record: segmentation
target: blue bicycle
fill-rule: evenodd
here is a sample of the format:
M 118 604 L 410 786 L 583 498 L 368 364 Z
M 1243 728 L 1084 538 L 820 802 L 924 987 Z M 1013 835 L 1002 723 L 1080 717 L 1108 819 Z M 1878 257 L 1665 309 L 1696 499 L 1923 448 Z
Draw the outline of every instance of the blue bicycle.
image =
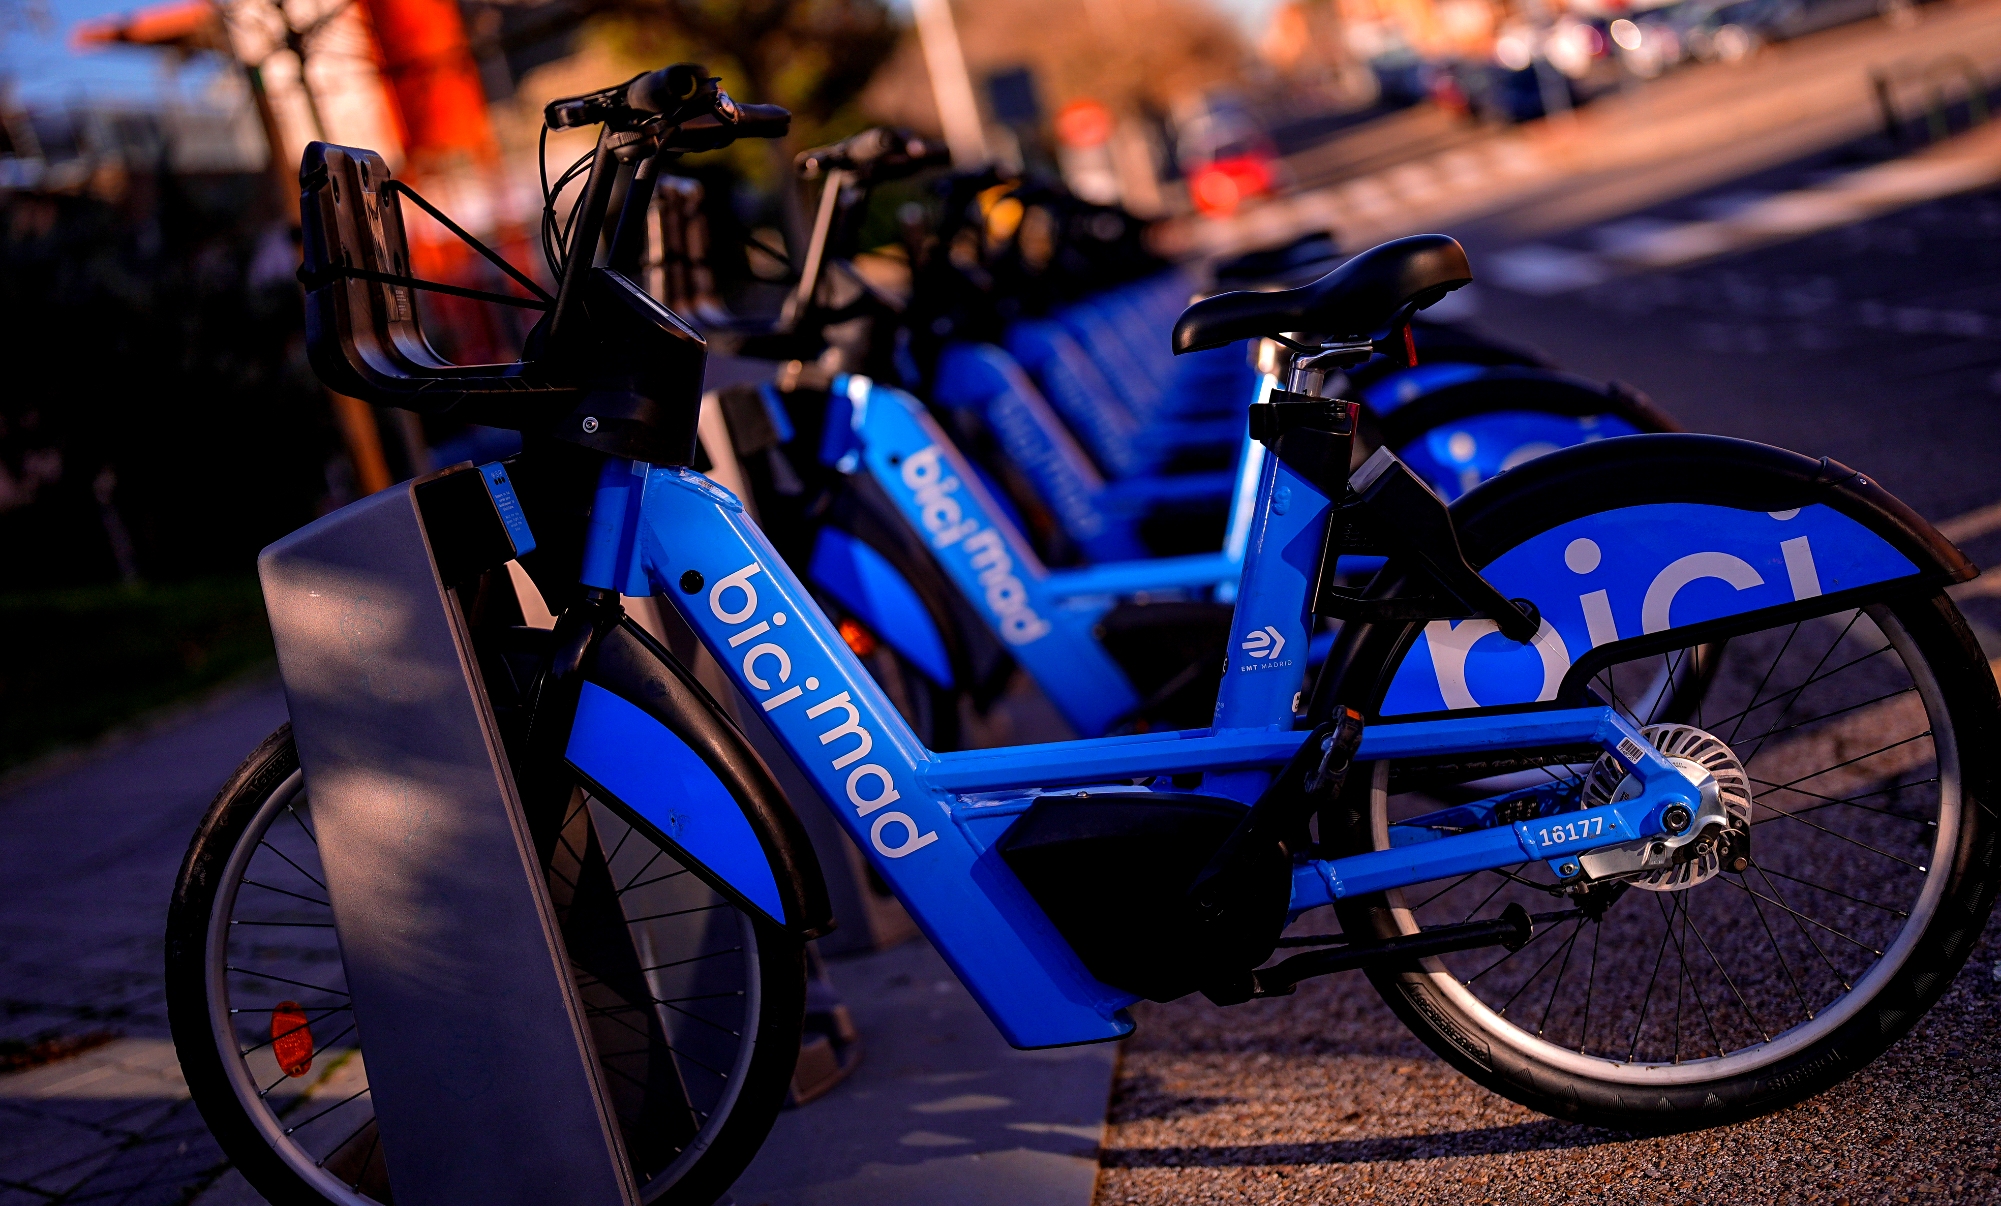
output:
M 785 1094 L 804 1011 L 803 943 L 830 925 L 824 886 L 794 811 L 742 734 L 681 661 L 620 614 L 620 595 L 655 595 L 697 636 L 1010 1042 L 1028 1048 L 1112 1040 L 1131 1032 L 1128 1005 L 1201 992 L 1220 1005 L 1287 993 L 1307 977 L 1360 968 L 1431 1049 L 1482 1085 L 1554 1116 L 1640 1132 L 1702 1127 L 1755 1115 L 1820 1092 L 1868 1063 L 1939 1000 L 1993 905 L 2000 703 L 1991 670 L 1942 588 L 1978 571 L 1926 523 L 1861 472 L 1749 442 L 1689 435 L 1623 437 L 1549 453 L 1446 506 L 1389 451 L 1349 472 L 1357 408 L 1319 388 L 1472 274 L 1457 243 L 1435 234 L 1379 246 L 1300 290 L 1215 296 L 1187 309 L 1173 332 L 1177 352 L 1306 330 L 1345 334 L 1291 350 L 1285 386 L 1250 412 L 1264 458 L 1214 725 L 1201 729 L 957 753 L 926 750 L 735 497 L 692 469 L 703 344 L 628 280 L 637 220 L 606 212 L 673 155 L 784 128 L 674 68 L 551 108 L 551 124 L 603 124 L 551 296 L 527 356 L 508 366 L 449 366 L 428 355 L 411 297 L 396 184 L 373 152 L 314 144 L 302 169 L 312 355 L 332 387 L 382 403 L 465 412 L 527 431 L 527 450 L 508 465 L 458 466 L 416 486 L 432 554 L 491 707 L 617 1132 L 628 1193 L 646 1201 L 713 1201 L 752 1158 Z M 234 1162 L 272 1202 L 385 1202 L 402 1158 L 376 1126 L 396 1069 L 369 1049 L 400 1020 L 361 1011 L 337 937 L 357 904 L 327 889 L 313 798 L 336 783 L 328 750 L 280 731 L 227 784 L 189 850 L 168 921 L 170 1017 L 191 1093 Z M 333 650 L 374 639 L 362 598 L 288 603 Z M 563 612 L 553 633 L 521 627 L 504 565 L 519 557 Z M 266 550 L 267 589 L 348 520 L 336 514 Z M 1301 652 L 1316 616 L 1343 620 L 1341 640 L 1310 685 Z M 420 1092 L 463 1101 L 509 1071 L 475 1067 Z M 917 428 L 865 455 L 926 464 Z M 396 665 L 366 665 L 369 692 L 409 699 Z M 1341 560 L 1387 557 L 1365 590 L 1342 585 Z M 378 725 L 379 740 L 428 757 L 427 735 Z M 412 505 L 380 494 L 358 516 Z

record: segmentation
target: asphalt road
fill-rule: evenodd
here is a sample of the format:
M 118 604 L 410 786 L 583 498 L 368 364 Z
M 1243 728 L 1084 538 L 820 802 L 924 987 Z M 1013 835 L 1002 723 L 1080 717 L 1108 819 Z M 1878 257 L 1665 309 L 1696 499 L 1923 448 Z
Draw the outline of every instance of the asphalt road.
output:
M 1941 1004 L 1878 1062 L 1819 1098 L 1751 1123 L 1670 1138 L 1637 1138 L 1553 1121 L 1486 1092 L 1436 1059 L 1404 1030 L 1358 975 L 1312 983 L 1295 998 L 1218 1010 L 1197 999 L 1139 1008 L 1141 1028 L 1124 1052 L 1098 1204 L 1378 1201 L 1419 1203 L 1678 1202 L 1995 1202 L 2001 1197 L 2001 926 L 1994 923 Z M 1620 275 L 1594 284 L 1529 292 L 1479 285 L 1478 321 L 1491 331 L 1541 348 L 1578 373 L 1637 384 L 1690 428 L 1768 442 L 1843 461 L 1871 474 L 1936 522 L 2001 501 L 2001 191 L 1937 200 L 1843 229 L 1666 273 Z M 1539 234 L 1526 251 L 1559 264 L 1660 224 L 1704 218 L 1853 169 L 1873 148 L 1859 145 L 1773 168 L 1588 227 Z M 1476 267 L 1524 250 L 1521 233 L 1534 215 L 1508 214 L 1461 228 Z M 1985 578 L 1954 592 L 1991 658 L 2001 654 L 2001 602 Z M 1977 562 L 2001 562 L 2001 529 L 1963 542 Z

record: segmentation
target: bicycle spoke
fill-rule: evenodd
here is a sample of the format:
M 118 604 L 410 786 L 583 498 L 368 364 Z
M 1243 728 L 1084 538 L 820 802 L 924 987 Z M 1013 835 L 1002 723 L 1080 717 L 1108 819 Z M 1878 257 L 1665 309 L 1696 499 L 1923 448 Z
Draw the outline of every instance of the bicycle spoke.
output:
M 1889 818 L 1935 827 L 1935 822 L 1857 803 L 1872 796 L 1881 795 L 1939 782 L 1935 776 L 1926 779 L 1896 784 L 1852 797 L 1842 798 L 1829 797 L 1797 787 L 1785 787 L 1784 790 L 1808 796 L 1821 801 L 1822 803 L 1794 810 L 1792 815 L 1799 816 L 1835 805 L 1846 805 Z M 1756 778 L 1749 778 L 1750 783 L 1773 790 L 1780 790 L 1778 786 Z
M 1771 729 L 1754 739 L 1757 743 L 1741 761 L 1747 766 L 1766 745 L 1771 737 L 1795 731 L 1810 725 L 1891 700 L 1903 695 L 1915 693 L 1916 687 L 1905 687 L 1889 693 L 1800 720 L 1792 724 Z
M 260 840 L 258 844 L 260 848 L 268 849 L 312 882 L 323 892 L 327 891 L 326 885 L 317 877 L 308 872 L 288 855 L 267 840 Z
M 1754 895 L 1751 903 L 1782 970 L 1798 1001 L 1805 1020 L 1811 1021 L 1815 1015 L 1814 1011 L 1792 971 L 1783 951 L 1762 910 L 1762 905 Z
M 1515 1000 L 1530 987 L 1548 966 L 1560 956 L 1566 955 L 1568 948 L 1568 939 L 1566 943 L 1560 946 L 1523 980 L 1512 995 L 1496 1011 L 1499 1015 L 1504 1016 Z
M 1578 938 L 1582 934 L 1581 921 L 1573 926 L 1572 931 L 1563 948 L 1563 961 L 1560 966 L 1556 980 L 1552 987 L 1542 1015 L 1538 1022 L 1536 1033 L 1539 1037 L 1545 1033 L 1549 1016 L 1558 995 Z
M 334 996 L 347 997 L 351 995 L 342 990 L 329 988 L 232 965 L 225 965 L 226 971 L 259 977 L 265 979 L 326 993 Z
M 647 967 L 643 967 L 639 969 L 642 973 L 652 972 L 720 956 L 727 954 L 740 952 L 745 949 L 740 946 L 736 946 L 683 959 Z
M 1751 704 L 1736 718 L 1730 733 L 1722 738 L 1728 744 L 1734 744 L 1745 718 L 1757 708 L 1759 699 L 1802 627 L 1802 622 L 1794 622 L 1780 648 L 1773 656 L 1763 675 L 1750 694 Z
M 365 1086 L 341 1101 L 324 1109 L 299 1123 L 287 1128 L 284 1133 L 288 1135 L 293 1134 L 337 1109 L 353 1101 L 362 1095 L 370 1092 L 370 1086 Z
M 318 843 L 316 834 L 312 828 L 297 811 L 294 805 L 288 803 L 285 810 L 317 849 Z
M 1513 877 L 1510 871 L 1498 871 L 1503 877 L 1503 882 L 1498 885 L 1470 911 L 1466 914 L 1461 923 L 1470 922 L 1476 914 L 1484 910 L 1488 903 L 1505 888 Z M 1516 870 L 1527 864 L 1516 864 Z
M 1862 617 L 1864 613 L 1858 608 L 1851 615 L 1847 623 L 1810 670 L 1806 678 L 1793 693 L 1785 705 L 1785 709 L 1790 709 L 1811 685 L 1821 680 L 1816 677 L 1829 658 L 1833 656 Z M 1883 651 L 1879 649 L 1828 672 L 1828 677 Z
M 1545 929 L 1532 933 L 1531 937 L 1520 947 L 1508 952 L 1469 979 L 1461 982 L 1466 986 L 1470 986 L 1496 968 L 1506 963 L 1534 944 L 1549 931 Z
M 1791 908 L 1777 885 L 1773 883 L 1762 865 L 1753 858 L 1748 860 L 1750 869 L 1758 871 L 1771 891 L 1771 901 L 1792 918 L 1794 925 L 1813 947 L 1830 973 L 1843 987 L 1844 991 L 1852 990 L 1852 986 L 1839 971 L 1816 939 L 1804 924 L 1804 916 Z M 1756 893 L 1749 888 L 1747 875 L 1740 874 L 1738 886 L 1755 897 Z
M 649 921 L 659 920 L 718 909 L 734 907 L 727 902 L 719 902 L 711 904 L 666 912 L 628 919 L 628 924 L 633 925 Z
M 1594 936 L 1591 965 L 1587 980 L 1587 989 L 1584 1005 L 1582 1030 L 1578 1048 L 1580 1052 L 1588 1052 L 1589 1025 L 1598 956 L 1604 928 L 1601 919 L 1593 923 Z
M 1834 668 L 1823 674 L 1819 673 L 1820 666 L 1846 636 L 1845 628 L 1842 638 L 1838 638 L 1807 677 L 1795 690 L 1795 698 L 1806 689 L 1830 678 L 1885 652 L 1892 650 L 1894 646 L 1888 644 Z M 1776 696 L 1762 704 L 1757 704 L 1735 713 L 1727 714 L 1714 722 L 1703 726 L 1713 732 L 1722 725 L 1738 721 L 1752 712 L 1779 702 L 1780 696 Z M 1850 627 L 1856 621 L 1851 618 Z
M 1773 875 L 1847 900 L 1886 912 L 1900 919 L 1908 919 L 1910 913 L 1844 893 L 1817 883 L 1791 876 L 1770 867 L 1760 864 L 1760 871 L 1769 876 Z
M 636 831 L 634 828 L 628 826 L 625 832 L 611 851 L 605 855 L 603 860 L 607 867 L 611 865 Z
M 1833 928 L 1770 897 L 1759 897 L 1791 914 L 1800 920 L 1824 930 L 1880 958 L 1883 952 L 1847 934 Z M 1732 883 L 1755 898 L 1761 895 L 1746 885 Z M 1844 981 L 1844 987 L 1850 987 Z
M 615 895 L 622 897 L 626 892 L 635 890 L 667 881 L 690 872 L 686 867 L 640 883 L 632 885 L 625 889 L 618 890 Z
M 626 885 L 618 889 L 616 894 L 622 896 L 624 892 L 631 889 L 636 881 L 650 869 L 655 862 L 666 854 L 665 850 L 656 848 L 654 853 L 633 875 Z
M 1694 934 L 1731 991 L 1763 1040 L 1769 1042 L 1771 1037 L 1769 1032 L 1761 1023 L 1737 986 L 1694 921 L 1691 911 L 1684 910 L 1688 931 Z
M 281 894 L 309 903 L 324 907 L 331 908 L 330 902 L 246 878 L 241 881 L 245 886 L 254 887 Z
M 1635 1026 L 1626 1062 L 1633 1062 L 1658 978 L 1658 973 L 1664 957 L 1670 934 L 1665 928 L 1660 945 L 1657 949 L 1656 962 L 1648 980 L 1647 988 Z
M 1820 832 L 1855 845 L 1922 873 L 1928 873 L 1928 868 L 1884 851 L 1858 839 L 1828 828 L 1771 804 L 1768 799 L 1762 798 L 1757 801 L 1758 805 L 1778 814 L 1783 818 L 1792 820 Z
M 379 1125 L 371 1139 L 369 1149 L 364 1155 L 360 1163 L 361 1172 L 349 1188 L 358 1190 L 361 1181 L 366 1178 L 366 1173 L 379 1146 L 380 1138 L 380 1130 Z
M 325 1164 L 336 1156 L 358 1137 L 364 1131 L 377 1120 L 372 1116 L 360 1124 L 336 1145 L 329 1149 L 327 1155 L 315 1161 L 315 1167 L 324 1168 Z M 368 1156 L 363 1163 L 365 1167 L 368 1158 L 372 1158 L 374 1149 L 372 1145 Z M 358 1180 L 349 1188 L 357 1188 L 359 1184 Z M 379 1129 L 376 1137 L 379 1139 Z
M 355 1024 L 350 1022 L 347 1027 L 311 1051 L 306 1058 L 308 1063 L 321 1054 L 333 1043 L 338 1041 L 355 1030 Z M 290 1074 L 282 1071 L 280 1077 L 259 1091 L 258 1096 L 263 1098 L 287 1079 L 291 1079 Z

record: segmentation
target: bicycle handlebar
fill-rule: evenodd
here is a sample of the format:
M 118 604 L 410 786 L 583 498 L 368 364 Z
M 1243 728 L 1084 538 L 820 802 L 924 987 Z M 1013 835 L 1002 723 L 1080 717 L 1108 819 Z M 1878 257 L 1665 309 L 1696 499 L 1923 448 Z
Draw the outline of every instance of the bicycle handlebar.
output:
M 950 151 L 944 144 L 924 139 L 905 130 L 889 127 L 873 127 L 832 145 L 805 151 L 796 158 L 795 167 L 802 179 L 812 181 L 838 169 L 881 181 L 900 178 L 930 167 L 950 165 Z
M 582 95 L 551 101 L 545 108 L 545 124 L 551 129 L 567 129 L 600 123 L 617 132 L 653 128 L 661 134 L 663 151 L 688 152 L 718 149 L 740 138 L 779 138 L 789 132 L 789 112 L 778 105 L 743 104 L 730 97 L 700 64 L 679 63 L 636 76 L 625 82 Z

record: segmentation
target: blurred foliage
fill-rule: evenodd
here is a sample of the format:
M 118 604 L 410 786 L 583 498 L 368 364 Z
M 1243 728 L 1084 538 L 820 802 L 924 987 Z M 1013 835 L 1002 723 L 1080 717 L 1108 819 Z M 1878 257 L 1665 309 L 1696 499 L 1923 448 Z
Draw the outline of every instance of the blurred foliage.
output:
M 0 591 L 82 585 L 135 577 L 163 580 L 249 570 L 257 549 L 319 514 L 331 489 L 338 500 L 346 487 L 329 481 L 329 463 L 345 468 L 323 394 L 304 359 L 297 245 L 274 216 L 259 216 L 269 186 L 260 175 L 177 177 L 168 172 L 103 167 L 87 190 L 61 194 L 10 193 L 0 197 L 0 358 L 9 365 L 8 386 L 0 395 Z
M 790 148 L 821 145 L 867 126 L 855 100 L 896 45 L 902 29 L 885 0 L 615 0 L 596 27 L 616 51 L 637 65 L 655 66 L 674 61 L 699 61 L 722 79 L 725 90 L 750 102 L 781 104 L 794 114 Z M 768 187 L 778 161 L 769 144 L 739 143 L 733 159 L 740 169 Z
M 9 634 L 9 653 L 0 663 L 0 768 L 15 765 L 56 747 L 87 741 L 142 713 L 235 678 L 270 662 L 274 650 L 256 577 L 244 574 L 159 585 L 110 586 L 0 593 L 0 630 Z

